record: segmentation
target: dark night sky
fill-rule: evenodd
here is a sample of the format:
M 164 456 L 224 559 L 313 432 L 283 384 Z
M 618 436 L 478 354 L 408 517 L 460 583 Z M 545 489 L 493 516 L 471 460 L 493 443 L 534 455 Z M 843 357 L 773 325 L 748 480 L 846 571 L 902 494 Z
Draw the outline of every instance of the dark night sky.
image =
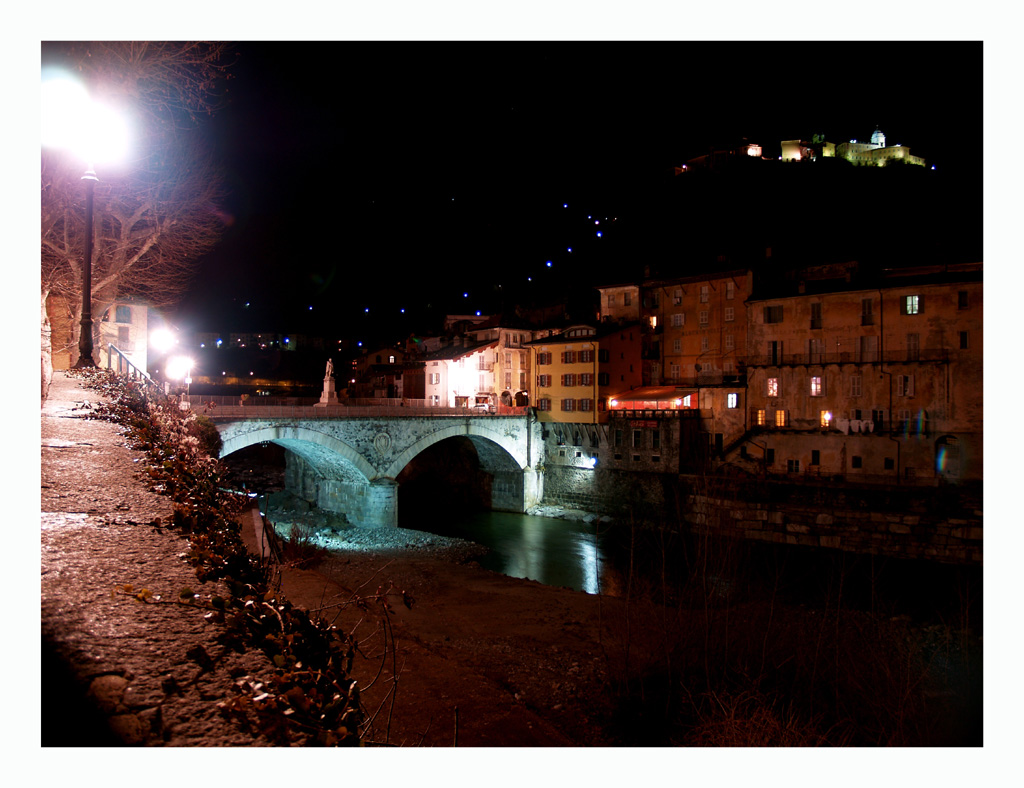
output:
M 659 233 L 681 238 L 700 233 L 662 199 L 672 187 L 672 167 L 714 145 L 747 137 L 777 154 L 779 141 L 824 131 L 830 141 L 868 138 L 875 126 L 939 167 L 946 181 L 980 212 L 981 45 L 914 43 L 640 43 L 447 43 L 241 42 L 225 109 L 206 124 L 228 174 L 232 192 L 227 207 L 235 219 L 176 318 L 183 328 L 230 330 L 235 327 L 367 336 L 383 324 L 425 331 L 428 314 L 496 310 L 500 304 L 557 295 L 567 288 L 640 276 L 650 250 L 643 243 Z M 820 217 L 828 212 L 828 195 L 807 196 L 807 206 Z

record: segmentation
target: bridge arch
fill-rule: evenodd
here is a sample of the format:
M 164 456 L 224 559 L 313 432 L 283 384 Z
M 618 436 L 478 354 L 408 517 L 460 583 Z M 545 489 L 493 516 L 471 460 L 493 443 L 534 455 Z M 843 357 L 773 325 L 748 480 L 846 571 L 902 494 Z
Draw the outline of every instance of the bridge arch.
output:
M 482 466 L 489 471 L 523 471 L 529 466 L 525 453 L 498 431 L 471 423 L 450 426 L 430 433 L 422 437 L 397 455 L 381 475 L 396 479 L 403 469 L 419 454 L 434 444 L 455 437 L 467 437 L 472 441 L 480 456 Z
M 310 465 L 317 474 L 325 478 L 341 478 L 351 482 L 368 482 L 378 477 L 377 472 L 362 455 L 346 442 L 325 433 L 297 425 L 260 425 L 253 429 L 230 434 L 224 438 L 220 455 L 224 457 L 249 446 L 265 442 L 277 443 L 301 457 Z

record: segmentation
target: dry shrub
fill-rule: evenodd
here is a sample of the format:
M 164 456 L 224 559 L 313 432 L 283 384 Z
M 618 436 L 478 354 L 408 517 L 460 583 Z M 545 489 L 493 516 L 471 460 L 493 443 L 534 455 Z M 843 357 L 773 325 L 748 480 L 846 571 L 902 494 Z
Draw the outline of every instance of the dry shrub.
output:
M 311 568 L 320 564 L 326 557 L 328 553 L 327 548 L 317 543 L 315 530 L 302 524 L 296 523 L 291 525 L 288 537 L 284 541 L 282 552 L 282 561 L 289 565 L 302 568 Z
M 694 710 L 697 721 L 680 744 L 686 746 L 731 747 L 797 747 L 834 746 L 845 742 L 832 740 L 821 732 L 821 722 L 817 720 L 806 721 L 794 712 L 791 706 L 780 708 L 777 702 L 757 691 L 744 691 L 733 694 L 712 692 L 701 696 Z

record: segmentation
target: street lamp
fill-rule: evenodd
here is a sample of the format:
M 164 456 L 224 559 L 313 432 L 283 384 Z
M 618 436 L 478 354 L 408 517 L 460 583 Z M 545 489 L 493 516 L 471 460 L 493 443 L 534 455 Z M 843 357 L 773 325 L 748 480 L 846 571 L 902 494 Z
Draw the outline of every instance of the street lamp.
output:
M 172 379 L 181 380 L 186 384 L 185 404 L 184 409 L 190 408 L 190 384 L 192 380 L 190 373 L 195 362 L 190 357 L 178 356 L 168 360 L 165 371 L 166 376 Z
M 120 161 L 127 153 L 130 134 L 125 120 L 108 107 L 93 101 L 80 83 L 67 77 L 58 75 L 44 75 L 42 86 L 42 146 L 67 150 L 87 165 L 82 180 L 85 186 L 85 236 L 82 275 L 82 304 L 79 345 L 79 359 L 75 365 L 76 369 L 97 367 L 93 358 L 92 317 L 92 274 L 94 189 L 98 179 L 94 169 L 95 163 Z

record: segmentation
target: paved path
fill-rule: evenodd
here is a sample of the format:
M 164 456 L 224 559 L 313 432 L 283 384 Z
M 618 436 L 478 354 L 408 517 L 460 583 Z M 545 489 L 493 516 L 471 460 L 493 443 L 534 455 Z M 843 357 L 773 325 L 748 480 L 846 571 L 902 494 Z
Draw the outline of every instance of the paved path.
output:
M 234 678 L 266 670 L 267 660 L 260 652 L 221 654 L 214 627 L 204 621 L 202 610 L 169 604 L 144 604 L 116 590 L 127 585 L 175 600 L 183 587 L 206 593 L 226 593 L 217 583 L 199 585 L 193 569 L 180 557 L 188 547 L 178 535 L 152 525 L 171 516 L 171 499 L 151 492 L 136 474 L 142 453 L 127 448 L 119 425 L 85 417 L 103 397 L 66 373 L 56 372 L 41 413 L 41 521 L 42 745 L 62 746 L 117 744 L 212 746 L 265 744 L 239 729 L 217 712 L 216 702 L 232 696 Z M 212 670 L 203 671 L 189 652 L 199 645 L 218 660 Z

